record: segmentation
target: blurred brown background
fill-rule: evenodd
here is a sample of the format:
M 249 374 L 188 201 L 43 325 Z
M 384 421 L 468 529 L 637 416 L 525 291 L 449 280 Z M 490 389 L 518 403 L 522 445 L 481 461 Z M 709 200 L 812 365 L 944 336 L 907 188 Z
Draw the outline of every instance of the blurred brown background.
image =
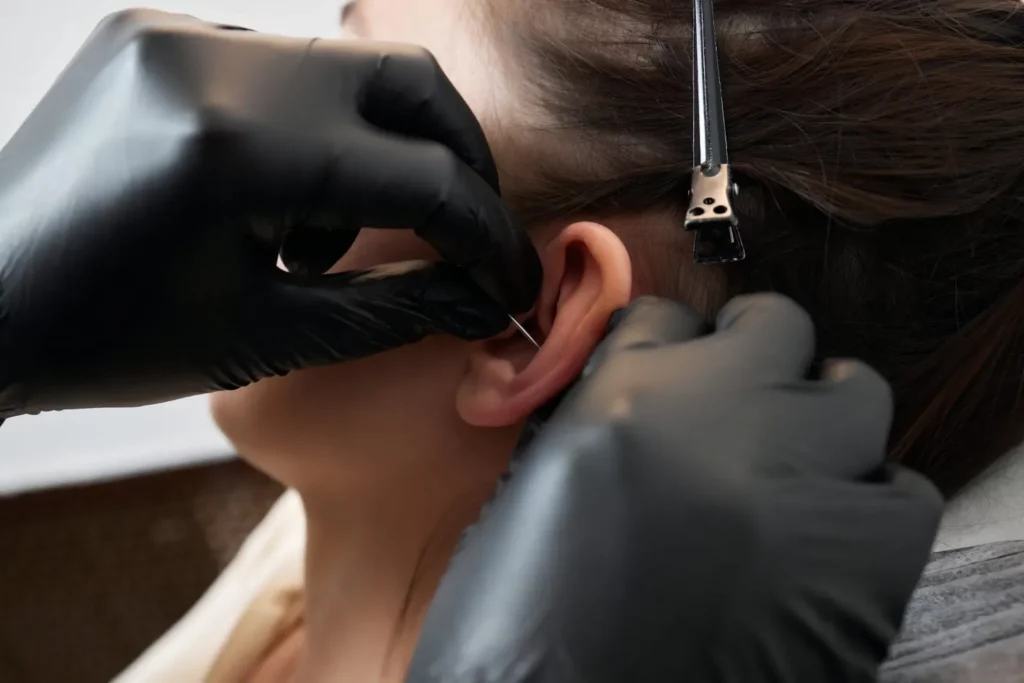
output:
M 158 474 L 111 483 L 0 498 L 0 680 L 4 683 L 106 683 L 185 613 L 226 564 L 282 491 L 281 487 L 243 463 L 235 462 Z

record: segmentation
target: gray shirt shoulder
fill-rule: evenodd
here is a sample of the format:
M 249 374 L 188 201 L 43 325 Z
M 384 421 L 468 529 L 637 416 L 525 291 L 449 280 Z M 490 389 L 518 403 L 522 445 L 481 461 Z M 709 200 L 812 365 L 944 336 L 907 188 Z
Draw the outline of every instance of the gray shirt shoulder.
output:
M 1024 541 L 1012 541 L 941 552 L 933 555 L 908 608 L 901 633 L 881 671 L 880 682 L 886 683 L 1024 683 Z

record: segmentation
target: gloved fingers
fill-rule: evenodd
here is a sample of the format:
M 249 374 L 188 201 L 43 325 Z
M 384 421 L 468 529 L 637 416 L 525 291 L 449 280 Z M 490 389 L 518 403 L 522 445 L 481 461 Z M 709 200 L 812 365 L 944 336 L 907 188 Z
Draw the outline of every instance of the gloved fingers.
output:
M 874 574 L 868 569 L 861 573 L 863 585 L 870 585 L 888 593 L 890 604 L 904 606 L 914 589 L 931 553 L 941 520 L 944 504 L 943 498 L 934 485 L 921 475 L 895 463 L 887 463 L 880 470 L 875 482 L 859 484 L 862 496 L 851 504 L 863 509 L 861 520 L 867 533 L 863 546 L 867 549 L 875 548 L 877 553 L 885 553 L 902 560 L 866 561 L 865 566 L 875 568 Z
M 609 359 L 629 350 L 653 348 L 689 341 L 701 335 L 707 328 L 705 320 L 695 311 L 676 301 L 653 297 L 641 297 L 630 303 L 628 307 L 615 312 L 609 322 L 609 332 L 592 354 L 583 373 L 584 377 L 598 369 Z
M 926 529 L 937 529 L 941 520 L 945 501 L 937 487 L 923 475 L 899 464 L 890 462 L 885 465 L 879 478 L 884 483 L 888 483 L 890 496 L 920 512 L 920 517 L 917 521 Z
M 100 20 L 93 32 L 93 36 L 99 37 L 105 42 L 119 43 L 118 38 L 129 38 L 141 35 L 154 28 L 165 30 L 169 27 L 176 29 L 194 29 L 203 30 L 216 29 L 217 25 L 205 21 L 189 14 L 142 8 L 130 8 L 112 12 Z
M 905 606 L 927 562 L 937 532 L 942 511 L 942 501 L 936 490 L 922 477 L 893 463 L 881 468 L 882 476 L 871 482 L 842 480 L 828 477 L 782 477 L 771 490 L 762 491 L 759 524 L 783 533 L 773 539 L 772 547 L 781 565 L 777 570 L 779 576 L 801 575 L 798 583 L 814 592 L 807 596 L 828 611 L 862 616 L 846 622 L 859 629 L 869 625 L 882 630 L 882 641 L 889 642 L 899 626 Z
M 817 445 L 812 454 L 817 471 L 841 479 L 859 479 L 876 470 L 885 457 L 893 415 L 893 396 L 888 382 L 875 370 L 863 362 L 851 359 L 827 360 L 823 366 L 820 380 L 807 382 L 806 386 L 811 389 L 807 411 L 811 421 L 808 429 L 810 434 L 817 434 L 826 441 Z M 839 443 L 858 447 L 835 448 Z M 845 456 L 841 460 L 835 456 L 840 452 Z
M 726 304 L 717 316 L 715 332 L 707 340 L 732 358 L 737 371 L 771 381 L 790 381 L 804 376 L 813 358 L 815 346 L 815 332 L 810 316 L 792 300 L 774 293 L 762 293 L 736 297 Z
M 484 133 L 473 112 L 444 73 L 434 57 L 426 49 L 396 44 L 379 57 L 374 75 L 365 85 L 360 113 L 366 120 L 379 128 L 414 138 L 434 141 L 448 148 L 496 192 L 500 192 L 497 170 Z
M 210 202 L 224 212 L 251 217 L 252 232 L 260 242 L 274 249 L 275 256 L 280 248 L 285 226 L 292 224 L 352 230 L 353 226 L 412 229 L 446 260 L 465 268 L 484 292 L 513 314 L 531 308 L 540 288 L 541 272 L 539 257 L 526 234 L 491 187 L 443 145 L 401 137 L 368 128 L 355 134 L 351 131 L 332 142 L 316 136 L 268 135 L 248 140 L 244 146 L 234 145 L 230 139 L 210 150 L 210 176 L 229 178 L 230 182 L 210 182 L 205 187 Z
M 371 270 L 302 278 L 280 273 L 273 302 L 263 305 L 263 328 L 277 330 L 278 343 L 287 348 L 299 367 L 356 359 L 419 341 L 432 334 L 445 333 L 468 339 L 481 339 L 497 335 L 507 327 L 507 318 L 501 308 L 482 292 L 462 269 L 447 263 L 410 262 L 385 265 Z
M 83 82 L 82 75 L 93 73 L 99 64 L 107 63 L 113 56 L 124 50 L 127 45 L 145 38 L 152 30 L 165 31 L 169 28 L 188 31 L 208 30 L 214 26 L 191 15 L 143 8 L 131 8 L 117 11 L 107 15 L 100 20 L 62 76 L 64 84 Z
M 408 139 L 369 129 L 366 134 L 338 144 L 330 188 L 321 195 L 322 206 L 345 218 L 347 223 L 378 228 L 410 228 L 434 247 L 445 260 L 465 268 L 481 288 L 511 313 L 527 310 L 533 305 L 539 290 L 541 275 L 539 257 L 525 232 L 490 186 L 446 147 L 436 143 Z
M 231 183 L 208 185 L 212 203 L 229 211 L 255 216 L 253 232 L 261 242 L 280 249 L 284 225 L 312 226 L 350 230 L 357 226 L 414 230 L 446 260 L 466 269 L 482 290 L 512 314 L 532 307 L 540 287 L 541 271 L 539 257 L 526 234 L 491 187 L 443 145 L 401 137 L 369 128 L 356 134 L 351 131 L 333 142 L 316 137 L 267 136 L 251 141 L 241 150 L 232 146 L 217 174 L 231 177 Z

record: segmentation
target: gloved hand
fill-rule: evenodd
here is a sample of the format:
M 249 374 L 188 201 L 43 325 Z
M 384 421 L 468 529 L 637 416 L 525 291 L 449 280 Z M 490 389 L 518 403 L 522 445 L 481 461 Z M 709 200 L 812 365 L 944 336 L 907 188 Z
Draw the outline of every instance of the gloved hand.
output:
M 821 380 L 804 379 L 815 348 L 812 323 L 796 305 L 772 294 L 734 299 L 720 314 L 713 334 L 696 340 L 702 321 L 681 305 L 663 300 L 639 300 L 596 352 L 582 378 L 535 441 L 452 562 L 428 614 L 407 681 L 455 683 L 823 682 L 873 681 L 927 559 L 941 512 L 941 497 L 925 479 L 898 466 L 883 464 L 892 407 L 888 384 L 867 366 L 850 360 L 826 364 Z
M 140 404 L 242 385 L 301 367 L 357 358 L 441 332 L 484 338 L 507 329 L 506 313 L 529 309 L 539 286 L 540 263 L 528 240 L 500 203 L 496 170 L 479 123 L 427 52 L 397 45 L 283 38 L 208 24 L 187 16 L 136 9 L 105 19 L 0 156 L 0 416 L 62 408 Z M 443 263 L 321 276 L 350 246 L 360 226 L 412 229 L 441 253 Z M 276 268 L 279 252 L 293 273 Z

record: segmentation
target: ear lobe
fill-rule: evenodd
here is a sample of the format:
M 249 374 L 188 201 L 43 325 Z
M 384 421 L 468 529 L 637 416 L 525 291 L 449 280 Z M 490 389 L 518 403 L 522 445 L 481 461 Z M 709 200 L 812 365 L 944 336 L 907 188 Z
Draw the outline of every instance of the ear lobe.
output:
M 474 355 L 457 393 L 457 411 L 468 424 L 483 427 L 499 427 L 517 424 L 560 392 L 578 376 L 593 350 L 599 342 L 612 312 L 628 304 L 632 287 L 631 261 L 624 244 L 610 229 L 597 223 L 577 222 L 563 229 L 542 251 L 544 274 L 541 296 L 532 318 L 524 323 L 542 347 L 537 351 L 520 333 L 508 334 L 484 343 Z

